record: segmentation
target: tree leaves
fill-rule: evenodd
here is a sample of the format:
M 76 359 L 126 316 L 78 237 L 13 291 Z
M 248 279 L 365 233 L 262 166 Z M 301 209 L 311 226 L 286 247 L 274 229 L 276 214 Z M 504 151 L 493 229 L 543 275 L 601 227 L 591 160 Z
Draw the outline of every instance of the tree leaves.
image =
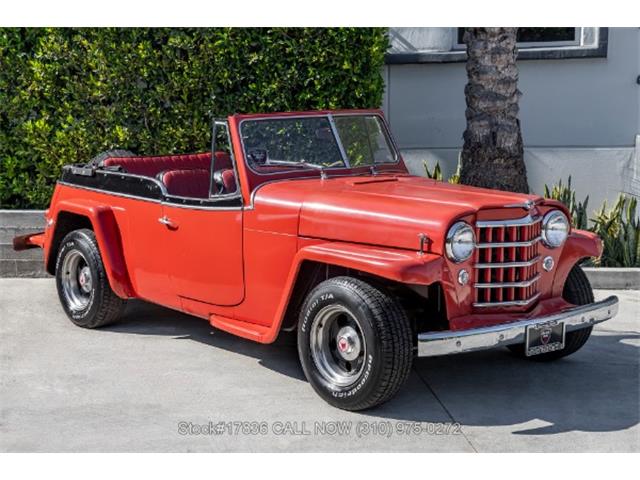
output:
M 0 208 L 41 208 L 48 205 L 52 189 L 62 165 L 87 160 L 101 151 L 120 148 L 143 154 L 161 154 L 202 151 L 209 149 L 212 118 L 239 112 L 243 113 L 317 109 L 379 107 L 384 86 L 380 73 L 388 41 L 383 28 L 43 28 L 0 28 Z

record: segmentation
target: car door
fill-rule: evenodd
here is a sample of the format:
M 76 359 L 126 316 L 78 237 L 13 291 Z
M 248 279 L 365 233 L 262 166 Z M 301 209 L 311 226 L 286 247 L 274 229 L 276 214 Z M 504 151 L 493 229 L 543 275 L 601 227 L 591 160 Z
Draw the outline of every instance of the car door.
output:
M 210 172 L 195 171 L 177 172 L 165 176 L 168 195 L 163 203 L 161 222 L 165 225 L 164 238 L 166 266 L 172 286 L 185 305 L 188 301 L 227 306 L 239 304 L 244 298 L 244 283 L 242 250 L 243 232 L 242 200 L 236 179 L 237 175 L 228 140 L 228 130 L 225 122 L 217 122 L 216 135 L 222 138 L 213 144 L 220 148 L 214 152 L 212 166 Z
M 159 223 L 158 219 L 162 216 L 162 206 L 160 202 L 153 202 L 136 199 L 117 199 L 118 203 L 115 207 L 116 215 L 122 216 L 122 226 L 126 232 L 126 236 L 123 240 L 123 247 L 127 261 L 130 278 L 139 297 L 149 301 L 170 307 L 176 307 L 180 304 L 169 282 L 169 276 L 162 258 L 165 248 L 164 239 L 165 227 Z

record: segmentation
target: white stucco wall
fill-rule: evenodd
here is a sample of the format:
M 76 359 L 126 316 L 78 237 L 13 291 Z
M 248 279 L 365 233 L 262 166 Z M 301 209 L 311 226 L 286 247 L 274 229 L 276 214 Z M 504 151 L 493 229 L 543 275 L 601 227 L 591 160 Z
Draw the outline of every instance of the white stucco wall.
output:
M 525 160 L 529 185 L 532 193 L 543 194 L 545 183 L 550 185 L 562 178 L 564 184 L 570 175 L 579 201 L 588 196 L 590 210 L 598 209 L 605 199 L 610 206 L 621 192 L 640 192 L 638 182 L 638 161 L 634 147 L 577 148 L 534 148 L 525 148 Z M 412 174 L 424 175 L 423 163 L 425 160 L 431 169 L 439 162 L 445 176 L 449 176 L 456 170 L 459 149 L 402 149 L 403 157 Z M 635 174 L 635 186 L 629 183 Z
M 640 180 L 636 142 L 640 131 L 640 86 L 636 83 L 640 70 L 640 28 L 610 28 L 608 34 L 608 52 L 606 58 L 546 60 L 523 60 L 518 62 L 520 75 L 519 87 L 523 94 L 520 104 L 520 113 L 529 183 L 533 192 L 542 193 L 544 186 L 571 175 L 578 197 L 590 195 L 590 207 L 598 208 L 603 200 L 613 201 L 621 191 L 640 196 Z M 464 90 L 466 75 L 464 63 L 424 63 L 401 65 L 386 65 L 385 70 L 387 85 L 384 108 L 392 129 L 407 162 L 416 173 L 422 173 L 422 159 L 432 164 L 439 159 L 446 172 L 452 172 L 455 168 L 465 126 Z M 452 41 L 447 29 L 402 29 L 402 39 L 413 45 L 444 45 Z

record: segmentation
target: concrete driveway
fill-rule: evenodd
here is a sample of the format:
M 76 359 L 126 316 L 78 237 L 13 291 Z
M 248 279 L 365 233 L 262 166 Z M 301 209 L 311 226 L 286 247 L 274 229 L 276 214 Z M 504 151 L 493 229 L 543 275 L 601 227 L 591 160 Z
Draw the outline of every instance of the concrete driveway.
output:
M 143 303 L 131 304 L 122 323 L 100 330 L 84 330 L 71 325 L 60 307 L 53 279 L 0 279 L 0 451 L 479 451 L 640 451 L 640 402 L 640 293 L 631 291 L 597 291 L 599 299 L 614 292 L 623 300 L 618 318 L 596 327 L 589 343 L 576 355 L 549 365 L 515 359 L 503 350 L 417 360 L 409 381 L 394 400 L 377 409 L 357 414 L 336 410 L 319 399 L 304 379 L 292 338 L 283 338 L 275 345 L 260 345 L 211 329 L 207 322 Z

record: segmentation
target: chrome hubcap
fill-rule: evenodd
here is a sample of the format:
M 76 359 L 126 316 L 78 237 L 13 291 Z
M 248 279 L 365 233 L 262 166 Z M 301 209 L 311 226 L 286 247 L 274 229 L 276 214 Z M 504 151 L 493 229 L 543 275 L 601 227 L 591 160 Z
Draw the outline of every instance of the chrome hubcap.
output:
M 329 382 L 338 386 L 344 387 L 355 383 L 364 369 L 366 352 L 366 344 L 359 324 L 355 317 L 344 307 L 340 305 L 329 305 L 320 310 L 312 322 L 310 334 L 311 349 L 311 356 L 320 374 Z
M 92 281 L 90 268 L 87 266 L 83 266 L 78 276 L 78 281 L 83 292 L 90 293 L 92 289 Z
M 360 354 L 361 346 L 357 331 L 352 327 L 347 325 L 347 326 L 341 328 L 337 335 L 336 342 L 337 348 L 339 355 L 347 361 L 354 361 Z
M 83 254 L 77 250 L 73 250 L 66 255 L 62 265 L 61 281 L 63 293 L 69 308 L 75 311 L 83 310 L 88 305 L 92 295 L 93 285 L 91 271 Z

